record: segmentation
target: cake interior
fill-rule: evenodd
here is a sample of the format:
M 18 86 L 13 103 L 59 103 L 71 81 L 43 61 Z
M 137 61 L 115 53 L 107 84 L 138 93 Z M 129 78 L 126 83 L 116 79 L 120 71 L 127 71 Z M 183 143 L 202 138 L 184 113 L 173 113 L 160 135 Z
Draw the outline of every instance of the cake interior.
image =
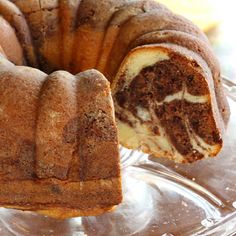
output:
M 169 156 L 180 162 L 192 162 L 203 158 L 210 152 L 213 157 L 222 144 L 221 136 L 216 126 L 213 114 L 211 102 L 211 97 L 208 83 L 201 73 L 196 70 L 196 64 L 175 54 L 163 55 L 157 60 L 152 60 L 150 65 L 144 65 L 136 68 L 135 72 L 128 68 L 119 76 L 117 84 L 116 91 L 113 96 L 115 100 L 116 112 L 118 123 L 120 142 L 129 147 L 134 147 L 159 156 Z

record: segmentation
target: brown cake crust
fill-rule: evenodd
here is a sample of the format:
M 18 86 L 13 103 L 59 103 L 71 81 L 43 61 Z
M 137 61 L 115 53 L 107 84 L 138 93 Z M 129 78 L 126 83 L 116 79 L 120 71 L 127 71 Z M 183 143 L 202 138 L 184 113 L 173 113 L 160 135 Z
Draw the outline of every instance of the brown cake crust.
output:
M 36 48 L 36 52 L 39 63 L 39 67 L 43 69 L 45 72 L 49 73 L 58 69 L 61 68 L 61 28 L 59 24 L 60 9 L 59 8 L 58 1 L 49 0 L 51 1 L 35 0 L 31 0 L 29 3 L 25 1 L 19 0 L 15 0 L 15 4 L 19 7 L 24 14 L 29 25 L 33 40 L 34 47 Z
M 40 47 L 40 52 L 42 55 L 43 60 L 44 58 L 45 64 L 41 66 L 43 67 L 45 72 L 50 73 L 59 69 L 62 68 L 62 32 L 60 16 L 61 16 L 60 6 L 59 3 L 61 1 L 49 0 L 51 1 L 40 0 L 40 10 L 42 13 L 43 37 L 44 35 L 44 37 L 41 49 Z
M 58 71 L 48 76 L 36 69 L 11 64 L 7 65 L 8 61 L 2 57 L 0 63 L 0 151 L 1 155 L 0 162 L 1 187 L 0 200 L 0 205 L 9 208 L 37 211 L 58 218 L 66 218 L 75 216 L 100 214 L 111 209 L 122 201 L 117 131 L 114 116 L 114 112 L 109 83 L 102 74 L 94 70 L 90 70 L 74 76 L 64 71 Z
M 65 142 L 63 138 L 64 129 L 69 121 L 76 117 L 77 113 L 77 106 L 76 95 L 77 91 L 76 86 L 76 78 L 69 73 L 62 71 L 57 71 L 48 76 L 44 82 L 39 99 L 39 104 L 37 111 L 36 144 L 37 147 L 36 152 L 36 174 L 41 178 L 55 178 L 65 180 L 68 178 L 68 174 L 71 161 L 74 154 L 75 147 L 75 143 Z
M 20 65 L 24 64 L 24 60 L 22 48 L 15 34 L 14 30 L 5 19 L 0 16 L 0 33 L 1 31 L 0 40 L 0 45 L 2 46 L 2 50 L 6 51 L 8 59 L 14 63 Z
M 81 0 L 70 0 L 66 1 L 61 1 L 60 4 L 61 22 L 62 42 L 62 65 L 65 70 L 69 70 L 71 68 L 72 64 L 73 47 L 74 41 L 75 36 L 74 33 L 76 26 L 76 21 L 77 13 Z
M 79 182 L 62 181 L 55 179 L 36 180 L 32 181 L 26 180 L 22 180 L 0 181 L 1 187 L 0 197 L 1 201 L 1 206 L 18 209 L 25 210 L 35 211 L 39 213 L 60 219 L 64 219 L 70 217 L 94 215 L 98 215 L 113 209 L 115 205 L 118 205 L 122 200 L 120 192 L 120 178 L 110 178 L 108 179 L 104 179 Z
M 119 9 L 122 4 L 124 4 L 125 0 L 119 0 L 115 1 L 111 0 L 103 0 L 99 1 L 87 0 L 82 0 L 79 7 L 76 21 L 75 38 L 74 45 L 73 49 L 75 53 L 73 54 L 74 62 L 72 68 L 73 73 L 77 73 L 86 69 L 95 68 L 100 55 L 100 52 L 105 34 L 107 25 L 111 18 L 114 13 Z M 78 44 L 77 42 L 81 42 Z
M 15 30 L 20 43 L 21 43 L 22 48 L 23 48 L 27 63 L 29 63 L 31 66 L 36 67 L 38 66 L 37 59 L 35 53 L 29 28 L 24 15 L 22 13 L 12 2 L 4 0 L 0 0 L 0 13 L 10 24 Z

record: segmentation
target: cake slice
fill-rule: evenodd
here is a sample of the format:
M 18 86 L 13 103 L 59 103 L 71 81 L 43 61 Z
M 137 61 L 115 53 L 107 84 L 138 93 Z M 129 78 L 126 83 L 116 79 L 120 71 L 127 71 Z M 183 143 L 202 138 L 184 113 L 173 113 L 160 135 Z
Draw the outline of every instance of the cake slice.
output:
M 158 43 L 166 43 L 175 44 L 186 48 L 194 52 L 200 56 L 204 59 L 211 71 L 216 95 L 217 102 L 219 109 L 220 113 L 226 126 L 228 122 L 230 115 L 230 111 L 229 107 L 224 91 L 221 79 L 220 66 L 218 61 L 213 51 L 206 42 L 193 35 L 184 32 L 172 30 L 163 30 L 161 31 L 156 31 L 143 35 L 135 40 L 130 46 L 130 50 L 138 46 L 153 44 Z
M 60 219 L 78 216 L 102 214 L 120 203 L 122 199 L 117 132 L 114 116 L 114 112 L 109 83 L 102 74 L 94 70 L 89 70 L 74 76 L 64 71 L 58 71 L 48 75 L 36 69 L 20 66 L 15 66 L 9 62 L 9 66 L 2 57 L 0 64 L 5 64 L 0 72 L 0 184 L 1 188 L 0 195 L 0 207 L 34 211 Z
M 113 84 L 113 96 L 116 109 L 116 114 L 119 132 L 119 137 L 121 144 L 129 148 L 141 150 L 159 157 L 167 157 L 178 162 L 190 163 L 203 158 L 214 156 L 219 152 L 222 146 L 222 137 L 224 129 L 224 123 L 217 103 L 212 74 L 206 62 L 196 53 L 178 45 L 168 44 L 164 43 L 138 47 L 134 49 L 127 55 L 120 68 Z

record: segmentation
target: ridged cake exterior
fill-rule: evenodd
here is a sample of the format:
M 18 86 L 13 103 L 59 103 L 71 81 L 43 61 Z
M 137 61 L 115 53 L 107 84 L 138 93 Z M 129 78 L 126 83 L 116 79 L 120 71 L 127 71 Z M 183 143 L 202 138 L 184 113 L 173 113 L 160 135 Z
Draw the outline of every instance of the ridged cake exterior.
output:
M 1 188 L 0 197 L 0 206 L 30 210 L 35 210 L 59 218 L 63 218 L 81 215 L 96 215 L 105 212 L 121 202 L 121 190 L 118 143 L 114 112 L 109 83 L 100 73 L 94 70 L 86 71 L 74 76 L 64 71 L 58 71 L 48 75 L 36 69 L 22 66 L 15 66 L 2 58 L 0 62 L 0 171 L 1 178 L 0 183 Z

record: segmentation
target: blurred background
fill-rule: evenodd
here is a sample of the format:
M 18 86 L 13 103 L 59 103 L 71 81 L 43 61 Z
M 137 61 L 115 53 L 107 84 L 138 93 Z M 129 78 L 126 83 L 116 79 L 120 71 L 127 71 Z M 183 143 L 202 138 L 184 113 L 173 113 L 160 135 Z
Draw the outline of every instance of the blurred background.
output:
M 236 82 L 236 0 L 157 0 L 164 4 L 174 11 L 174 12 L 182 15 L 193 21 L 196 24 L 206 33 L 210 40 L 213 46 L 215 52 L 220 62 L 222 69 L 222 74 Z

